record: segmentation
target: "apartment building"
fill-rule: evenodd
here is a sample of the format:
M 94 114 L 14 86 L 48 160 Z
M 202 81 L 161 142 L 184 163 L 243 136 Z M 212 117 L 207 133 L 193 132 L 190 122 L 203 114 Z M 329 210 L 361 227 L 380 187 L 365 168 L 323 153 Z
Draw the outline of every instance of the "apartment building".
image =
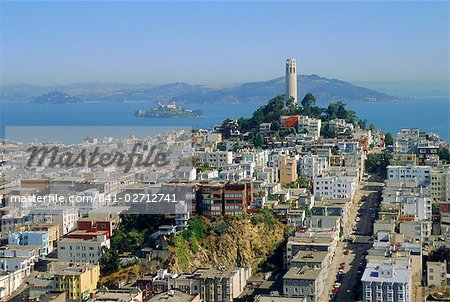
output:
M 53 281 L 55 290 L 65 292 L 68 300 L 72 301 L 83 301 L 87 300 L 94 295 L 100 275 L 100 268 L 98 264 L 72 264 L 66 267 L 56 270 L 54 273 Z
M 222 168 L 233 163 L 233 153 L 230 151 L 216 151 L 206 150 L 204 151 L 195 151 L 195 152 L 194 156 L 199 159 L 198 160 L 200 165 L 206 164 L 213 168 Z
M 416 154 L 400 153 L 393 153 L 395 154 L 391 154 L 391 158 L 389 161 L 392 166 L 413 166 L 417 165 L 417 158 Z
M 296 181 L 297 181 L 298 177 L 297 172 L 297 162 L 295 158 L 296 157 L 292 157 L 287 156 L 280 158 L 280 182 L 283 184 L 290 184 Z
M 450 202 L 450 166 L 444 166 L 446 167 L 435 168 L 431 170 L 430 175 L 431 180 L 430 183 L 431 198 L 433 203 L 439 203 L 446 202 L 446 203 Z
M 432 142 L 431 142 L 425 141 L 427 142 L 422 142 L 418 143 L 417 148 L 417 164 L 421 166 L 434 166 L 438 165 L 439 161 L 438 150 L 439 150 L 439 146 Z
M 207 217 L 211 217 L 225 215 L 237 216 L 247 212 L 247 206 L 253 203 L 253 182 L 241 182 L 239 183 L 208 183 L 200 185 L 196 195 L 197 197 L 197 212 L 202 215 Z
M 346 131 L 351 133 L 352 132 L 354 131 L 354 127 L 352 123 L 347 123 L 345 119 L 334 119 L 329 122 L 329 130 L 334 133 L 338 135 L 340 134 L 344 134 Z
M 314 179 L 314 195 L 317 200 L 322 198 L 327 199 L 352 199 L 356 191 L 357 183 L 357 176 L 321 176 Z
M 304 177 L 312 179 L 317 176 L 325 173 L 329 169 L 329 164 L 327 158 L 316 155 L 309 154 L 300 157 L 298 162 L 299 170 L 299 174 Z
M 447 284 L 447 262 L 444 260 L 443 262 L 439 262 L 427 261 L 426 266 L 427 264 L 427 283 L 428 287 L 437 287 L 446 286 Z
M 63 238 L 58 241 L 58 260 L 61 261 L 77 263 L 88 263 L 95 264 L 99 263 L 102 253 L 102 248 L 104 247 L 109 248 L 109 239 L 107 239 L 105 235 L 101 235 L 96 238 L 87 240 L 83 239 L 71 238 Z
M 15 271 L 8 272 L 2 271 L 0 273 L 0 301 L 8 301 L 8 299 L 14 291 L 18 289 L 22 283 L 23 281 L 22 273 L 19 269 Z
M 321 124 L 321 120 L 307 116 L 304 116 L 300 115 L 298 119 L 298 133 L 305 133 L 313 137 L 314 140 L 317 140 L 320 136 Z
M 26 231 L 24 232 L 10 233 L 8 237 L 8 244 L 15 245 L 38 245 L 42 246 L 42 252 L 46 255 L 53 251 L 53 246 L 49 244 L 49 236 L 48 232 L 44 231 Z
M 419 186 L 428 186 L 430 183 L 431 166 L 387 166 L 387 180 L 415 180 Z
M 323 294 L 324 288 L 324 269 L 318 268 L 312 268 L 305 266 L 301 268 L 291 267 L 288 271 L 283 277 L 283 294 L 287 296 L 298 297 L 301 301 L 310 302 L 315 302 L 319 300 Z
M 239 267 L 237 268 L 222 268 L 218 270 L 210 268 L 198 268 L 193 274 L 187 275 L 181 275 L 176 278 L 169 279 L 169 289 L 179 289 L 191 295 L 199 294 L 203 302 L 214 302 L 218 301 L 227 302 L 233 302 L 243 291 L 247 281 L 251 274 L 251 267 Z
M 412 300 L 411 295 L 412 285 L 410 268 L 406 265 L 399 264 L 385 263 L 380 264 L 376 263 L 368 263 L 361 279 L 363 284 L 363 301 L 368 302 L 411 302 Z
M 33 222 L 40 224 L 59 224 L 60 235 L 65 235 L 71 231 L 75 228 L 78 215 L 78 211 L 76 207 L 68 206 L 49 206 L 47 207 L 38 207 L 30 209 L 30 216 Z

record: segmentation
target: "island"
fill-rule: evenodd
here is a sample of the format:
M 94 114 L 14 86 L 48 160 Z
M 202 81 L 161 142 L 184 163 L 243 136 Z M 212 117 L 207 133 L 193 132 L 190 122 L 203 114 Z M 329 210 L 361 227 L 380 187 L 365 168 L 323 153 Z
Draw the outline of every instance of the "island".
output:
M 198 110 L 194 110 L 186 109 L 180 106 L 173 103 L 165 105 L 161 104 L 158 104 L 158 107 L 147 110 L 136 110 L 135 115 L 139 117 L 164 118 L 197 118 L 202 116 L 202 111 Z

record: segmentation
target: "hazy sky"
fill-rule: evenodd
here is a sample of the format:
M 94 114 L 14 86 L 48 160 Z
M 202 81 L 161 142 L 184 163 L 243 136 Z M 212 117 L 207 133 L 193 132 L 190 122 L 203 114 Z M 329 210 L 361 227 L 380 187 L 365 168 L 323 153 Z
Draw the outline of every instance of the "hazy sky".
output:
M 297 58 L 298 71 L 302 74 L 315 74 L 350 81 L 446 81 L 449 77 L 449 2 L 309 2 L 58 2 L 2 2 L 0 20 L 1 84 L 24 83 L 44 85 L 94 81 L 136 83 L 163 83 L 179 81 L 206 84 L 225 84 L 237 82 L 267 80 L 284 74 L 284 60 L 289 57 Z

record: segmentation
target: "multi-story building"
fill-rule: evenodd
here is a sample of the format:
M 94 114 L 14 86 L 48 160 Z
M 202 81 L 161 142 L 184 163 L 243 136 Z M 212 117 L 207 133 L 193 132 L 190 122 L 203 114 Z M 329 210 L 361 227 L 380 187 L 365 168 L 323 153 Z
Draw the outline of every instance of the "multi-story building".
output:
M 352 199 L 356 191 L 357 183 L 357 176 L 322 176 L 314 179 L 314 194 L 315 198 L 320 199 L 322 198 L 327 199 Z
M 308 178 L 312 179 L 317 176 L 325 173 L 329 167 L 329 165 L 328 161 L 326 157 L 322 157 L 317 155 L 313 155 L 309 154 L 310 155 L 305 155 L 300 157 L 299 162 L 299 171 L 300 175 Z
M 67 234 L 75 228 L 78 215 L 78 211 L 76 207 L 68 206 L 50 206 L 46 207 L 40 207 L 34 208 L 30 210 L 30 215 L 32 219 L 35 223 L 42 224 L 58 224 L 59 226 L 60 234 L 63 235 Z
M 67 267 L 58 270 L 54 272 L 54 276 L 53 278 L 55 290 L 66 292 L 67 301 L 84 301 L 89 299 L 95 292 L 100 275 L 100 269 L 98 264 L 80 264 L 76 265 L 72 264 Z
M 450 166 L 439 168 L 433 168 L 430 173 L 431 177 L 430 185 L 431 197 L 433 203 L 443 203 L 441 202 L 450 203 Z
M 410 268 L 406 265 L 387 263 L 368 263 L 361 279 L 363 284 L 363 301 L 368 302 L 384 301 L 401 302 L 408 302 L 412 301 L 411 295 L 412 285 Z
M 298 119 L 298 133 L 305 133 L 313 137 L 314 140 L 317 140 L 320 136 L 321 124 L 321 120 L 307 116 L 304 116 L 300 115 Z
M 393 153 L 395 154 L 391 154 L 391 157 L 389 161 L 392 166 L 409 166 L 407 165 L 413 166 L 417 165 L 417 159 L 416 154 L 400 153 Z
M 222 168 L 233 163 L 233 153 L 230 151 L 216 151 L 206 150 L 204 151 L 195 151 L 195 157 L 199 159 L 198 160 L 200 164 L 206 164 L 213 168 Z
M 430 182 L 431 167 L 427 166 L 387 166 L 387 180 L 415 180 L 419 186 L 429 186 Z
M 220 270 L 204 268 L 197 269 L 192 275 L 181 275 L 176 278 L 169 278 L 169 289 L 179 289 L 189 294 L 199 294 L 203 302 L 214 302 L 218 301 L 227 302 L 232 302 L 243 292 L 246 282 L 251 275 L 251 267 L 241 267 L 237 268 L 221 268 Z
M 280 182 L 283 184 L 289 184 L 294 182 L 297 181 L 298 176 L 297 173 L 297 162 L 295 158 L 296 157 L 291 157 L 285 156 L 280 159 Z
M 253 203 L 253 182 L 240 182 L 238 183 L 217 183 L 201 184 L 197 193 L 197 212 L 202 215 L 207 217 L 211 217 L 225 215 L 237 216 L 247 212 L 247 206 Z
M 342 141 L 337 144 L 339 150 L 343 153 L 356 153 L 361 151 L 361 148 L 358 141 Z
M 22 273 L 20 269 L 15 271 L 5 272 L 4 271 L 0 272 L 0 301 L 8 301 L 8 300 L 13 292 L 19 288 L 23 281 Z
M 105 235 L 101 235 L 96 238 L 86 240 L 82 239 L 70 238 L 63 238 L 58 241 L 58 260 L 61 261 L 77 263 L 88 263 L 95 264 L 99 263 L 102 253 L 102 248 L 104 247 L 109 248 L 109 239 L 107 239 Z
M 291 267 L 288 271 L 283 277 L 283 294 L 287 296 L 297 297 L 306 302 L 312 302 L 319 301 L 323 293 L 324 289 L 324 269 L 318 268 L 312 268 L 305 266 L 301 268 Z
M 343 134 L 347 132 L 346 131 L 350 133 L 353 132 L 354 128 L 353 124 L 351 123 L 347 123 L 345 119 L 334 119 L 329 122 L 329 130 L 337 135 Z
M 417 146 L 417 157 L 418 165 L 423 166 L 427 165 L 428 166 L 436 166 L 439 162 L 439 158 L 438 153 L 439 147 L 433 143 L 431 142 L 420 142 Z
M 445 260 L 443 262 L 439 262 L 427 261 L 427 283 L 428 287 L 439 287 L 447 285 L 447 264 Z
M 41 245 L 44 255 L 48 254 L 53 251 L 53 246 L 50 246 L 49 241 L 49 236 L 48 232 L 44 231 L 26 231 L 24 232 L 10 233 L 8 237 L 8 244 L 17 245 Z

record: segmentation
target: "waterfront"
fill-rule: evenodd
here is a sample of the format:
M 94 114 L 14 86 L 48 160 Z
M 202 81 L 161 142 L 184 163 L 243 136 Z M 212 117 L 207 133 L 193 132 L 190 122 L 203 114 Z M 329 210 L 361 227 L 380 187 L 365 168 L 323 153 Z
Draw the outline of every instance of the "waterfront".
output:
M 227 118 L 249 117 L 262 104 L 198 105 L 185 106 L 190 109 L 199 109 L 204 113 L 202 117 L 193 119 L 185 118 L 148 118 L 144 119 L 134 116 L 134 110 L 141 108 L 149 108 L 155 105 L 151 102 L 145 103 L 95 103 L 63 104 L 59 105 L 49 104 L 2 102 L 0 106 L 0 136 L 4 137 L 4 126 L 187 126 L 195 128 L 210 128 Z M 359 118 L 367 119 L 369 123 L 373 122 L 384 130 L 395 133 L 402 128 L 419 128 L 428 132 L 436 132 L 446 139 L 450 138 L 450 97 L 422 97 L 391 103 L 371 103 L 365 102 L 349 103 L 347 107 L 355 111 Z M 326 104 L 317 104 L 322 107 Z

